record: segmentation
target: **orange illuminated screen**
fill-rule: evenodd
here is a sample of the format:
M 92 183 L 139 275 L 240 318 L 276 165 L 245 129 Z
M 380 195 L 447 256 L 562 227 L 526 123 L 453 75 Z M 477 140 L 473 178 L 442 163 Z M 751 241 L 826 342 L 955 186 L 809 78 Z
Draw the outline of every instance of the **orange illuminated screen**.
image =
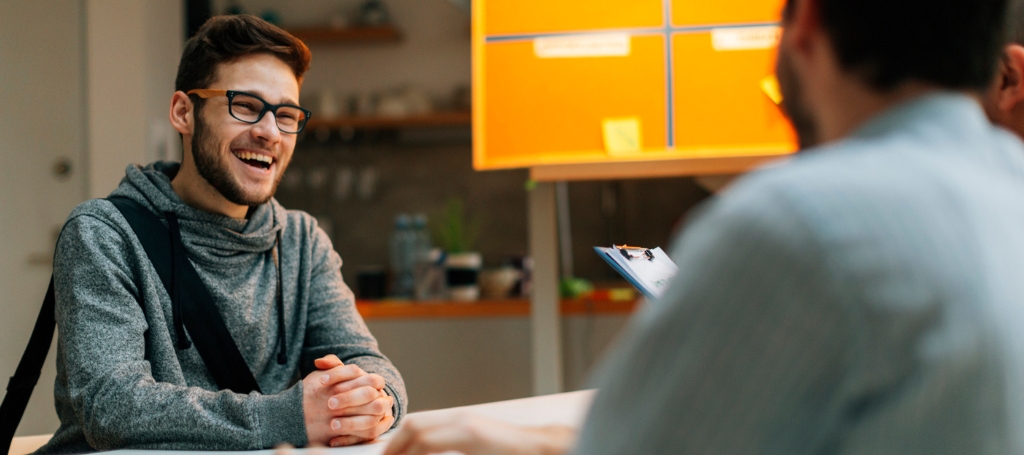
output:
M 673 36 L 675 146 L 680 149 L 702 149 L 712 148 L 727 149 L 792 150 L 795 139 L 790 127 L 780 110 L 761 89 L 761 80 L 774 73 L 775 49 L 768 49 L 715 51 L 712 47 L 711 33 L 703 33 L 679 34 Z
M 642 159 L 780 155 L 796 150 L 795 140 L 789 126 L 774 103 L 762 91 L 761 81 L 772 72 L 775 49 L 713 50 L 709 31 L 677 30 L 671 31 L 672 99 L 668 100 L 668 60 L 664 14 L 670 1 L 672 26 L 711 28 L 719 26 L 777 22 L 785 0 L 568 0 L 474 0 L 473 76 L 474 92 L 474 165 L 478 170 L 574 163 L 612 163 Z M 631 34 L 629 56 L 542 58 L 534 54 L 534 34 L 569 34 L 601 31 L 622 32 L 628 29 Z M 642 151 L 634 155 L 610 154 L 605 148 L 602 125 L 606 119 L 639 118 Z
M 664 27 L 664 0 L 521 0 L 485 1 L 474 1 L 474 8 L 483 8 L 485 30 L 488 35 L 521 34 L 579 31 L 603 29 Z
M 727 24 L 773 22 L 779 22 L 781 12 L 786 0 L 672 0 L 672 26 L 709 26 Z
M 590 152 L 599 158 L 605 155 L 601 126 L 603 119 L 630 116 L 640 117 L 643 148 L 662 149 L 666 147 L 667 102 L 664 38 L 660 35 L 631 37 L 631 54 L 627 57 L 577 58 L 536 58 L 532 41 L 494 42 L 487 44 L 483 83 L 487 90 L 484 117 L 486 161 L 501 167 L 527 166 L 544 162 L 559 162 L 580 152 Z

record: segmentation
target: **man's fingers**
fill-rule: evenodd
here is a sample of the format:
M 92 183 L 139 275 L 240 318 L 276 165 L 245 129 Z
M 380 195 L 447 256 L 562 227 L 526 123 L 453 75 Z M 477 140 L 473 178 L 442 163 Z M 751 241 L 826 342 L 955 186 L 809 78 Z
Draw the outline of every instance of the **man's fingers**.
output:
M 333 438 L 329 443 L 330 447 L 340 447 L 352 445 L 364 442 L 369 439 L 362 438 L 352 435 L 345 435 Z
M 378 389 L 368 386 L 364 386 L 330 397 L 327 402 L 328 408 L 334 411 L 341 410 L 347 408 L 365 405 L 380 397 L 381 393 Z
M 367 441 L 372 440 L 389 430 L 393 426 L 395 419 L 391 416 L 387 416 L 382 419 L 373 427 L 366 430 L 354 432 L 352 435 L 362 438 Z
M 373 429 L 376 431 L 375 437 L 380 435 L 386 432 L 392 428 L 396 420 L 394 416 L 390 415 L 386 415 L 384 419 Z
M 366 430 L 372 429 L 379 424 L 381 420 L 381 416 L 350 416 L 334 418 L 330 420 L 330 425 L 332 433 L 336 435 L 349 435 L 354 434 L 358 435 Z
M 339 394 L 361 387 L 372 387 L 379 390 L 384 388 L 385 384 L 384 378 L 376 374 L 365 374 L 354 379 L 337 383 L 332 386 L 330 392 L 333 396 Z
M 341 365 L 330 369 L 321 373 L 312 373 L 320 375 L 318 379 L 324 393 L 330 393 L 330 388 L 341 382 L 348 381 L 367 374 L 362 369 L 355 365 Z
M 335 354 L 330 354 L 326 356 L 315 360 L 314 361 L 315 367 L 321 370 L 327 370 L 344 364 L 341 361 Z
M 394 403 L 394 399 L 389 396 L 383 396 L 375 399 L 370 402 L 363 405 L 344 408 L 340 408 L 334 411 L 336 416 L 371 415 L 380 416 L 389 415 Z
M 335 437 L 330 442 L 330 447 L 338 447 L 356 444 L 373 440 L 374 439 L 390 429 L 394 425 L 395 419 L 389 415 L 382 419 L 373 427 L 367 430 L 359 431 L 349 434 Z

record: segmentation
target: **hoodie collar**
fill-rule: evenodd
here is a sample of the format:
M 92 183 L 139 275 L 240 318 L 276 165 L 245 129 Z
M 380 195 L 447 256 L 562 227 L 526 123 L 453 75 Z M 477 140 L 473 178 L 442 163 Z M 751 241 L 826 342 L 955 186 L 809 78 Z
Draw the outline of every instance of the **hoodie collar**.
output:
M 199 210 L 184 203 L 174 191 L 170 183 L 180 168 L 180 162 L 156 162 L 145 166 L 131 165 L 126 168 L 126 175 L 112 195 L 127 196 L 141 203 L 163 219 L 165 211 L 177 214 L 181 227 L 182 239 L 193 260 L 222 262 L 226 259 L 249 253 L 260 253 L 268 251 L 273 247 L 286 215 L 285 210 L 273 199 L 250 210 L 248 219 L 240 220 Z

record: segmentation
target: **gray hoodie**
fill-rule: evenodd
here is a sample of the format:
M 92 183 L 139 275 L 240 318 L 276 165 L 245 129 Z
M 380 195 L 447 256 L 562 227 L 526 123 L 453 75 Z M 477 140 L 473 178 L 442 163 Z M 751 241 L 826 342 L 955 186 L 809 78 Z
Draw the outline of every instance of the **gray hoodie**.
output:
M 341 279 L 341 260 L 324 232 L 307 213 L 285 210 L 274 199 L 251 210 L 248 220 L 237 220 L 200 211 L 183 203 L 169 184 L 180 165 L 158 162 L 145 167 L 131 166 L 113 195 L 128 196 L 157 213 L 174 212 L 180 220 L 182 242 L 197 272 L 210 291 L 232 336 L 264 393 L 240 394 L 219 390 L 194 347 L 177 350 L 170 297 L 130 226 L 110 202 L 98 198 L 81 204 L 69 216 L 57 245 L 54 266 L 58 334 L 57 375 L 54 392 L 61 425 L 50 442 L 37 453 L 75 453 L 116 449 L 250 450 L 267 448 L 283 442 L 298 446 L 307 444 L 300 379 L 315 369 L 312 360 L 330 354 L 386 379 L 386 392 L 395 398 L 396 423 L 408 405 L 404 384 L 396 368 L 383 356 L 355 307 L 353 294 Z M 287 362 L 277 363 L 278 341 L 277 269 L 272 254 L 277 232 L 281 230 L 280 261 L 283 286 Z

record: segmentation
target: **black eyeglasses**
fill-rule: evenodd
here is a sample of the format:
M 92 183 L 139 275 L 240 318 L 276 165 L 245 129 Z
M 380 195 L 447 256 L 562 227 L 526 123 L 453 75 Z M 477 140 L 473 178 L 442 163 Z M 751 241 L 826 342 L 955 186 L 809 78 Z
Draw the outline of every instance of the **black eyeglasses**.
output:
M 201 89 L 194 89 L 187 92 L 188 95 L 196 95 L 204 99 L 219 96 L 227 96 L 229 112 L 233 118 L 248 124 L 254 124 L 260 121 L 267 112 L 273 112 L 277 126 L 282 133 L 291 134 L 296 134 L 302 131 L 312 112 L 301 107 L 289 104 L 270 104 L 258 96 L 244 92 L 229 90 Z

